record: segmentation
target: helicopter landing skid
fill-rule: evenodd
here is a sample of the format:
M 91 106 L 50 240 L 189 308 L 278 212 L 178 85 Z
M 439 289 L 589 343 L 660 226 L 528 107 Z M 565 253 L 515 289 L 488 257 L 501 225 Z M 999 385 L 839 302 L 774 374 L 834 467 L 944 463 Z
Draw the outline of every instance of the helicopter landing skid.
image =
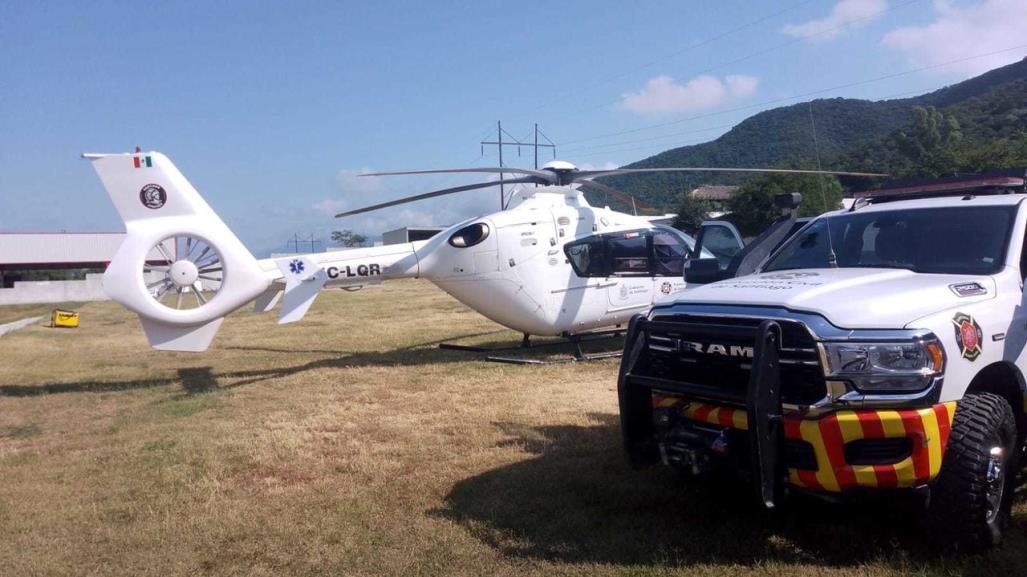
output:
M 582 342 L 599 340 L 605 338 L 616 338 L 624 334 L 625 329 L 621 327 L 605 329 L 580 333 L 565 333 L 561 339 L 539 343 L 532 343 L 528 334 L 524 335 L 520 345 L 500 347 L 490 347 L 449 343 L 439 343 L 439 349 L 489 353 L 506 351 L 535 349 L 572 344 L 574 349 L 572 355 L 568 358 L 552 359 L 538 359 L 517 357 L 497 356 L 492 355 L 485 357 L 485 361 L 512 364 L 549 365 L 615 358 L 621 356 L 621 351 L 612 351 L 588 354 L 584 353 L 581 347 Z

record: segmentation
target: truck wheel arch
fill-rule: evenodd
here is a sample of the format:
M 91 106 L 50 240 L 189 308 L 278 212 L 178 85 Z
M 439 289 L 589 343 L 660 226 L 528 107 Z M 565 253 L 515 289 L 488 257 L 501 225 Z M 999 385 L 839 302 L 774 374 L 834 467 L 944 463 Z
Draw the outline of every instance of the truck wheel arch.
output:
M 967 389 L 966 394 L 982 393 L 986 392 L 996 394 L 1007 400 L 1012 407 L 1021 441 L 1027 433 L 1027 383 L 1021 370 L 1012 362 L 1000 361 L 983 368 L 973 379 Z

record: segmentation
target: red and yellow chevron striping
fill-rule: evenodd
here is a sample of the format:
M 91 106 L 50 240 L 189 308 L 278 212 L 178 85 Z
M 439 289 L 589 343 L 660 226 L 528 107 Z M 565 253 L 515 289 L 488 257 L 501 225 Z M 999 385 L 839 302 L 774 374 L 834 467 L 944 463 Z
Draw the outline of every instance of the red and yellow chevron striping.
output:
M 839 411 L 817 419 L 804 419 L 788 415 L 784 422 L 784 438 L 804 441 L 812 446 L 817 462 L 817 471 L 788 469 L 790 483 L 809 489 L 836 492 L 856 487 L 912 487 L 925 484 L 939 473 L 957 403 L 949 402 L 922 409 L 908 410 L 877 410 Z M 681 415 L 687 419 L 737 429 L 748 430 L 747 413 L 742 409 L 699 402 L 677 396 L 654 393 L 651 401 L 654 408 L 681 407 Z M 845 461 L 844 446 L 857 439 L 911 438 L 912 454 L 897 463 L 884 465 L 850 465 Z

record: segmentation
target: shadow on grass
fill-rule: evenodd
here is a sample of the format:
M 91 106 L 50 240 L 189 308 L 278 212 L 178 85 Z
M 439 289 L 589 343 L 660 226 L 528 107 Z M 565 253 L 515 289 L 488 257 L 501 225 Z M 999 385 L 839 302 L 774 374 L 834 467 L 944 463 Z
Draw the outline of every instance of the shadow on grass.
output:
M 800 564 L 823 566 L 858 566 L 877 561 L 904 571 L 916 569 L 954 571 L 962 575 L 1027 575 L 1023 517 L 1014 519 L 1013 536 L 1003 549 L 991 554 L 982 567 L 980 557 L 943 558 L 925 542 L 910 501 L 893 496 L 835 504 L 807 497 L 793 497 L 772 513 L 758 506 L 752 488 L 736 482 L 717 483 L 690 481 L 665 467 L 633 472 L 623 460 L 617 415 L 592 415 L 597 425 L 527 428 L 513 424 L 497 424 L 511 437 L 500 445 L 518 445 L 534 457 L 466 479 L 452 488 L 444 507 L 432 513 L 464 525 L 471 534 L 507 556 L 576 563 L 595 563 L 644 567 L 670 567 L 703 564 L 725 565 Z
M 319 350 L 307 351 L 261 347 L 228 347 L 228 350 L 289 354 L 317 354 L 331 356 L 285 367 L 230 371 L 217 371 L 212 367 L 184 368 L 177 370 L 177 376 L 126 381 L 110 381 L 94 380 L 50 383 L 35 385 L 0 385 L 0 396 L 20 397 L 60 393 L 90 392 L 95 393 L 111 392 L 158 387 L 181 384 L 186 394 L 202 393 L 247 385 L 271 379 L 281 378 L 317 369 L 336 368 L 410 366 L 483 360 L 487 354 L 437 349 L 439 343 L 457 339 L 468 339 L 493 335 L 501 331 L 491 331 L 422 343 L 381 352 L 348 353 L 343 351 Z M 523 352 L 523 356 L 533 358 L 547 358 L 551 356 L 570 356 L 572 351 L 569 343 L 556 346 L 517 350 Z M 590 343 L 588 352 L 620 349 L 623 339 L 609 339 L 603 342 Z M 510 346 L 520 341 L 497 341 L 484 342 L 483 346 L 495 347 Z

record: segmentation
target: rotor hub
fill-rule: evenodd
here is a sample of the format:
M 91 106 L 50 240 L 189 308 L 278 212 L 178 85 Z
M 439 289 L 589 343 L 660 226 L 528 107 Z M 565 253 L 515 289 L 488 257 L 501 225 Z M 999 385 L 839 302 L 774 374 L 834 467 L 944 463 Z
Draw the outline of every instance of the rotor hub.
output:
M 191 286 L 198 280 L 199 272 L 197 267 L 192 261 L 183 259 L 175 262 L 171 265 L 168 271 L 168 277 L 176 286 L 181 287 Z
M 546 163 L 541 168 L 544 170 L 548 170 L 560 173 L 561 172 L 567 172 L 576 171 L 579 169 L 573 164 L 567 161 L 555 160 Z

